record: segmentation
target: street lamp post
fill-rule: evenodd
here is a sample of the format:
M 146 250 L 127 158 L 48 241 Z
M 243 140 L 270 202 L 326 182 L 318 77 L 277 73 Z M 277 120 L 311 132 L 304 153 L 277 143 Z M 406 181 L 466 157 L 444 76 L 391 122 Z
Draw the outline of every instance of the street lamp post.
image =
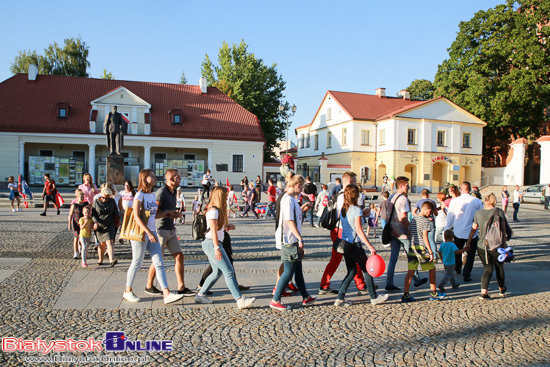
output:
M 289 117 L 293 116 L 295 113 L 297 109 L 296 105 L 293 104 L 291 108 L 291 113 L 287 114 L 286 117 L 286 137 L 287 147 L 286 151 L 288 155 L 289 145 L 288 133 L 289 127 Z M 281 104 L 278 107 L 280 113 L 283 113 L 285 109 L 285 106 Z

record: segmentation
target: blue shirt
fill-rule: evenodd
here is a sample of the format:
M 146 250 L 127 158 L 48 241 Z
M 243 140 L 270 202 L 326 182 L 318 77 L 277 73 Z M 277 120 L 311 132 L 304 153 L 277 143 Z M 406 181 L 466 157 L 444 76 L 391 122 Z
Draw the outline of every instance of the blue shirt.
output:
M 440 246 L 440 250 L 442 254 L 443 260 L 443 264 L 446 265 L 455 265 L 455 251 L 459 249 L 458 248 L 453 242 L 443 242 Z
M 361 242 L 360 237 L 355 238 L 356 233 L 355 220 L 358 217 L 362 217 L 362 212 L 360 208 L 356 206 L 350 206 L 348 209 L 345 217 L 342 216 L 342 212 L 340 215 L 340 219 L 342 227 L 342 239 L 349 242 Z
M 331 197 L 338 194 L 342 189 L 344 187 L 340 184 L 341 185 L 335 185 L 331 190 L 330 195 Z

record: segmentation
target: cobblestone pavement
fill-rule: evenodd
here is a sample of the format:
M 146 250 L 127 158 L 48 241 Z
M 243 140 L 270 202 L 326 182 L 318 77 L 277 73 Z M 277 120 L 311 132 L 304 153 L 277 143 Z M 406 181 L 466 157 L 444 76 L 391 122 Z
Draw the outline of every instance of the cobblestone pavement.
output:
M 275 278 L 273 271 L 279 263 L 274 245 L 272 220 L 236 219 L 237 229 L 232 236 L 239 282 L 254 285 L 249 294 L 259 298 L 259 307 L 238 311 L 233 302 L 216 302 L 213 306 L 195 305 L 188 299 L 179 304 L 166 306 L 154 301 L 147 308 L 107 307 L 100 305 L 70 308 L 60 308 L 64 296 L 71 292 L 76 277 L 86 275 L 93 279 L 103 276 L 124 277 L 131 254 L 128 245 L 117 245 L 116 255 L 120 262 L 116 267 L 99 269 L 94 264 L 98 255 L 91 255 L 88 269 L 81 269 L 79 261 L 71 259 L 72 235 L 66 229 L 66 209 L 58 217 L 50 210 L 45 218 L 39 217 L 39 209 L 29 209 L 22 213 L 13 213 L 5 208 L 0 208 L 0 328 L 2 337 L 86 340 L 91 337 L 101 341 L 106 331 L 124 330 L 129 340 L 171 340 L 175 348 L 172 352 L 129 352 L 113 353 L 97 352 L 98 356 L 147 358 L 147 365 L 238 366 L 352 366 L 392 365 L 405 366 L 473 365 L 478 366 L 529 366 L 550 365 L 550 293 L 549 214 L 538 205 L 525 204 L 520 209 L 521 223 L 513 225 L 515 239 L 511 241 L 519 260 L 506 268 L 512 296 L 484 301 L 477 300 L 481 270 L 477 258 L 473 281 L 447 300 L 436 302 L 426 300 L 427 288 L 417 290 L 421 300 L 413 304 L 400 304 L 398 295 L 393 295 L 387 304 L 372 306 L 365 297 L 353 296 L 354 306 L 338 309 L 331 306 L 335 296 L 321 296 L 319 304 L 309 308 L 299 307 L 290 312 L 279 313 L 266 307 Z M 329 234 L 321 229 L 305 227 L 307 254 L 304 270 L 309 291 L 316 292 L 321 273 L 330 254 Z M 178 230 L 185 252 L 188 286 L 193 286 L 206 259 L 198 242 L 190 240 L 190 225 L 179 225 Z M 0 352 L 0 366 L 37 365 L 28 358 L 41 356 L 32 352 Z M 124 283 L 104 285 L 99 293 L 117 290 L 119 303 Z M 214 291 L 227 297 L 224 280 L 220 279 Z M 338 285 L 344 274 L 343 264 L 334 278 L 334 287 Z M 375 241 L 379 253 L 387 260 L 390 252 Z M 64 353 L 64 357 L 90 356 L 94 353 Z M 172 268 L 168 263 L 169 284 L 176 283 Z M 119 365 L 113 362 L 96 362 L 78 365 Z M 497 288 L 493 278 L 489 292 L 494 295 Z M 397 270 L 402 278 L 405 264 L 401 262 Z M 288 303 L 299 304 L 299 297 L 292 297 Z M 139 275 L 143 279 L 146 269 L 145 265 Z M 352 284 L 348 294 L 356 293 Z M 42 363 L 46 366 L 60 363 Z

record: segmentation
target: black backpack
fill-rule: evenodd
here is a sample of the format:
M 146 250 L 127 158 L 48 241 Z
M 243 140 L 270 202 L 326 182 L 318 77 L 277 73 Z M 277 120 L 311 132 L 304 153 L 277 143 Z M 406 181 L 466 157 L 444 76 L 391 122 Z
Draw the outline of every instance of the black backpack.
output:
M 192 222 L 192 236 L 193 240 L 203 240 L 205 239 L 205 235 L 209 229 L 207 231 L 206 211 L 208 210 L 208 206 L 204 212 L 200 212 L 196 214 Z
M 329 201 L 321 217 L 320 225 L 324 228 L 331 230 L 335 229 L 339 220 L 338 212 L 337 207 L 337 198 L 343 193 L 339 193 L 333 196 Z

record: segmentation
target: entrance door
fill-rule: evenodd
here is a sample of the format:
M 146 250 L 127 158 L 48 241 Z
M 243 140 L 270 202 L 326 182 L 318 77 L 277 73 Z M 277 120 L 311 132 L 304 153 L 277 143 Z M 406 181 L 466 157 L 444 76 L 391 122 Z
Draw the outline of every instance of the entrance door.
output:
M 440 162 L 436 162 L 433 166 L 432 190 L 436 190 L 436 192 L 440 192 L 448 181 L 448 168 L 447 164 Z
M 405 166 L 404 172 L 404 176 L 408 177 L 409 179 L 409 184 L 411 188 L 411 192 L 416 192 L 416 186 L 417 182 L 416 177 L 417 170 L 416 166 L 412 164 L 409 164 Z

